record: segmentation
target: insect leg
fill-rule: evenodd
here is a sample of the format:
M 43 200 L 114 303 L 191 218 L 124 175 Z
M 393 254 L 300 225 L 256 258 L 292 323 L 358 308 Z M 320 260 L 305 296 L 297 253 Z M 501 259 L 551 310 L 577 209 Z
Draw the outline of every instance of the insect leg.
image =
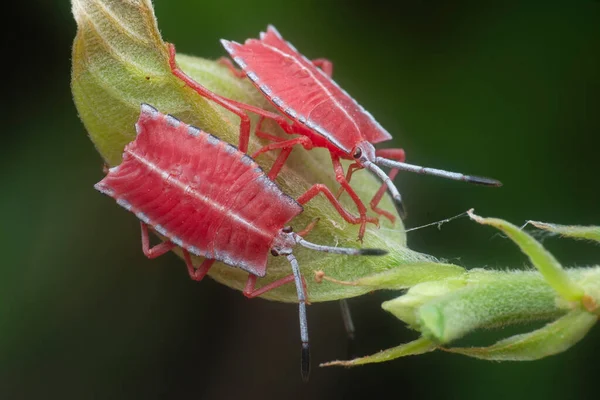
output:
M 282 149 L 291 148 L 298 144 L 302 145 L 307 151 L 313 148 L 313 144 L 310 138 L 305 136 L 301 136 L 296 138 L 288 140 L 280 141 L 273 143 L 267 145 L 261 148 L 250 156 L 255 159 L 259 156 L 259 155 L 272 150 L 278 149 Z
M 262 131 L 262 125 L 266 117 L 262 116 L 261 115 L 257 123 L 255 131 L 255 135 L 260 138 L 275 142 L 280 142 L 286 140 L 282 138 L 281 137 L 270 134 L 266 132 Z
M 268 177 L 273 180 L 278 174 L 292 151 L 293 146 L 300 144 L 306 149 L 309 150 L 313 147 L 312 141 L 307 136 L 302 136 L 293 139 L 275 142 L 265 146 L 260 149 L 251 156 L 255 159 L 261 154 L 276 149 L 283 149 L 269 172 Z
M 348 170 L 346 176 L 346 180 L 349 184 L 350 183 L 353 173 L 357 170 L 364 168 L 357 163 L 352 163 L 348 168 Z M 340 187 L 336 196 L 337 199 L 339 199 L 341 195 L 344 191 L 344 187 Z
M 236 68 L 233 63 L 229 58 L 225 57 L 221 57 L 216 61 L 220 64 L 227 67 L 231 72 L 233 75 L 241 79 L 246 77 L 246 73 L 243 71 Z
M 229 99 L 227 101 L 231 104 L 239 108 L 258 115 L 264 119 L 265 118 L 272 120 L 278 124 L 287 134 L 293 134 L 298 133 L 295 125 L 290 123 L 286 118 L 279 114 L 265 110 L 259 107 L 254 106 L 233 100 Z
M 273 164 L 268 174 L 268 178 L 274 181 L 281 170 L 285 162 L 289 156 L 292 150 L 291 146 L 290 148 L 286 148 L 282 149 L 282 150 Z
M 377 207 L 387 189 L 387 185 L 384 182 L 370 202 L 371 209 L 378 214 L 382 215 L 389 219 L 393 224 L 395 221 L 395 217 L 393 214 L 378 207 Z M 405 162 L 405 153 L 403 149 L 376 149 L 376 155 L 401 162 Z M 388 175 L 392 181 L 398 173 L 399 170 L 395 168 L 392 168 Z
M 240 117 L 240 135 L 238 147 L 241 152 L 247 152 L 249 140 L 251 123 L 247 114 L 232 101 L 216 94 L 206 88 L 195 81 L 182 71 L 177 65 L 175 58 L 175 47 L 171 43 L 167 44 L 169 52 L 169 63 L 172 73 L 181 80 L 188 86 L 195 91 L 201 96 L 218 104 Z
M 276 142 L 265 146 L 254 153 L 253 158 L 267 151 L 275 149 L 281 148 L 282 150 L 272 167 L 268 175 L 269 179 L 275 179 L 289 156 L 294 145 L 298 144 L 302 144 L 305 149 L 311 149 L 313 146 L 312 142 L 307 136 L 302 136 L 294 139 L 286 140 L 262 131 L 260 129 L 265 118 L 273 120 L 288 134 L 293 134 L 297 133 L 294 125 L 290 125 L 285 118 L 277 114 L 246 104 L 231 100 L 231 103 L 241 108 L 259 115 L 260 119 L 255 132 L 258 137 Z
M 362 241 L 366 228 L 367 221 L 378 225 L 378 218 L 367 217 L 366 213 L 367 211 L 365 205 L 351 187 L 347 181 L 344 174 L 343 168 L 337 155 L 331 154 L 332 161 L 334 169 L 337 182 L 346 190 L 356 205 L 360 216 L 360 224 L 361 224 L 358 237 L 359 241 Z
M 255 290 L 255 285 L 257 278 L 255 275 L 250 274 L 245 288 L 243 292 L 246 297 L 251 298 L 259 296 L 270 290 L 274 289 L 287 283 L 295 282 L 298 296 L 299 312 L 300 327 L 302 346 L 301 369 L 302 377 L 304 381 L 308 380 L 308 376 L 310 371 L 310 361 L 309 346 L 308 331 L 306 319 L 306 306 L 307 302 L 306 285 L 304 279 L 301 275 L 299 266 L 294 256 L 290 253 L 287 257 L 291 264 L 293 273 L 276 281 L 264 286 L 259 289 Z
M 362 219 L 355 216 L 346 210 L 343 206 L 335 197 L 328 187 L 322 184 L 315 184 L 299 197 L 297 199 L 298 203 L 304 205 L 313 198 L 320 193 L 324 194 L 336 210 L 344 220 L 352 224 L 358 224 L 362 223 Z M 377 219 L 373 218 L 367 218 L 369 222 L 377 223 Z
M 254 134 L 261 138 L 269 140 L 273 142 L 272 144 L 265 146 L 257 151 L 252 157 L 255 158 L 262 153 L 273 149 L 280 148 L 282 149 L 279 155 L 273 164 L 268 174 L 269 179 L 275 180 L 290 154 L 295 144 L 302 144 L 305 149 L 309 149 L 313 147 L 312 141 L 308 137 L 302 136 L 302 137 L 290 140 L 286 140 L 280 137 L 264 132 L 260 130 L 265 117 L 261 116 Z
M 155 246 L 150 249 L 148 230 L 148 226 L 144 222 L 140 222 L 141 227 L 142 247 L 143 253 L 150 259 L 158 257 L 166 253 L 177 246 L 170 241 L 166 241 Z
M 343 321 L 346 332 L 349 340 L 353 340 L 355 336 L 355 329 L 349 305 L 346 299 L 340 299 L 340 307 Z
M 194 267 L 191 259 L 190 254 L 186 249 L 182 249 L 187 268 L 191 279 L 197 281 L 201 281 L 206 275 L 212 266 L 215 261 L 214 259 L 210 259 L 206 258 L 198 268 Z
M 306 302 L 304 282 L 300 272 L 300 268 L 293 254 L 290 254 L 286 257 L 291 264 L 298 297 L 299 313 L 300 335 L 302 344 L 301 361 L 301 373 L 303 381 L 308 381 L 310 370 L 310 361 L 309 340 L 306 313 Z
M 302 230 L 297 233 L 298 236 L 304 237 L 309 234 L 316 225 L 319 222 L 320 218 L 315 218 Z
M 323 58 L 320 58 L 312 60 L 312 64 L 319 68 L 330 78 L 332 77 L 333 69 L 333 64 L 330 60 Z
M 263 286 L 259 289 L 255 289 L 256 279 L 257 281 L 257 276 L 250 274 L 245 287 L 243 293 L 246 297 L 251 298 L 258 297 L 267 292 L 283 285 L 294 281 L 294 275 L 292 274 L 273 282 Z

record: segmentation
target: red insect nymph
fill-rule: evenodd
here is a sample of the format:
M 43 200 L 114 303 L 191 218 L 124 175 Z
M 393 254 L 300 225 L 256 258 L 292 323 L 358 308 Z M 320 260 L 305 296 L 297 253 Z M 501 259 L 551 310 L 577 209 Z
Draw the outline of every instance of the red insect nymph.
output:
M 110 169 L 106 177 L 95 185 L 96 189 L 114 198 L 119 205 L 132 212 L 141 220 L 143 252 L 150 258 L 154 258 L 178 246 L 182 249 L 189 274 L 194 280 L 201 280 L 216 260 L 250 273 L 243 294 L 252 298 L 291 281 L 296 283 L 300 312 L 301 339 L 303 344 L 302 375 L 307 378 L 309 369 L 308 336 L 305 313 L 305 294 L 298 264 L 291 250 L 297 244 L 315 250 L 350 255 L 383 255 L 386 251 L 375 249 L 354 249 L 323 246 L 308 242 L 301 237 L 311 228 L 296 234 L 286 224 L 303 211 L 302 205 L 322 191 L 313 187 L 297 201 L 286 194 L 269 178 L 253 159 L 233 146 L 192 126 L 186 124 L 169 115 L 165 115 L 144 103 L 136 125 L 137 137 L 125 147 L 122 164 Z M 285 255 L 291 263 L 293 274 L 255 290 L 256 278 L 266 276 L 269 254 Z M 147 226 L 168 240 L 150 249 Z M 193 266 L 189 253 L 207 258 L 199 267 Z
M 374 144 L 392 139 L 391 135 L 360 105 L 332 80 L 332 63 L 323 59 L 311 61 L 296 50 L 294 46 L 284 40 L 274 27 L 269 26 L 266 33 L 261 33 L 259 39 L 247 39 L 244 44 L 222 40 L 223 46 L 243 71 L 237 71 L 229 61 L 224 61 L 237 76 L 246 76 L 282 114 L 275 114 L 259 108 L 228 99 L 211 92 L 190 78 L 176 66 L 174 46 L 170 45 L 170 62 L 173 73 L 202 96 L 212 100 L 240 116 L 240 147 L 247 148 L 250 125 L 249 120 L 243 109 L 273 120 L 288 134 L 300 134 L 300 138 L 285 140 L 256 131 L 258 136 L 275 142 L 254 153 L 253 157 L 272 149 L 282 149 L 282 164 L 293 145 L 300 144 L 305 148 L 324 147 L 329 150 L 335 172 L 336 179 L 356 204 L 360 217 L 359 239 L 364 234 L 366 222 L 371 222 L 366 215 L 367 209 L 349 184 L 353 172 L 358 169 L 367 168 L 376 174 L 384 183 L 369 204 L 375 212 L 394 221 L 394 215 L 378 207 L 387 186 L 400 214 L 404 214 L 401 197 L 392 180 L 399 170 L 404 170 L 489 186 L 501 186 L 500 182 L 496 180 L 412 165 L 404 163 L 406 153 L 401 149 L 375 149 Z M 354 160 L 346 177 L 339 159 Z M 392 168 L 388 177 L 378 166 L 384 166 Z

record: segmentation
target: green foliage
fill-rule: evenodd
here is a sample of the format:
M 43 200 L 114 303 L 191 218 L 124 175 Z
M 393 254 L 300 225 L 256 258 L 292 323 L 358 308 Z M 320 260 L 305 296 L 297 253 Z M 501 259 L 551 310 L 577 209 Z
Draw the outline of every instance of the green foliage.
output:
M 479 359 L 499 361 L 524 361 L 535 360 L 562 352 L 566 350 L 583 338 L 597 321 L 598 317 L 592 313 L 579 309 L 575 309 L 557 320 L 539 329 L 529 333 L 513 336 L 486 347 L 455 348 L 447 349 L 446 351 L 462 354 Z
M 552 224 L 536 221 L 527 221 L 531 224 L 540 229 L 566 237 L 576 239 L 580 239 L 600 242 L 600 227 L 592 226 L 582 226 L 564 225 Z
M 151 104 L 162 112 L 172 114 L 186 122 L 199 127 L 230 143 L 238 144 L 239 118 L 198 95 L 170 72 L 166 47 L 159 33 L 151 2 L 147 0 L 72 0 L 73 12 L 79 29 L 73 45 L 72 90 L 77 109 L 91 139 L 107 164 L 113 166 L 120 162 L 124 146 L 135 137 L 134 124 L 139 114 L 140 102 Z M 310 277 L 317 271 L 323 271 L 329 276 L 344 280 L 353 280 L 376 273 L 399 270 L 408 263 L 411 276 L 400 286 L 407 287 L 413 282 L 427 280 L 436 259 L 405 248 L 406 236 L 400 218 L 394 225 L 381 218 L 381 230 L 369 223 L 363 246 L 388 249 L 389 255 L 382 257 L 353 257 L 323 254 L 300 248 L 295 253 L 305 276 Z M 252 105 L 269 108 L 267 101 L 248 81 L 233 76 L 228 69 L 217 62 L 179 54 L 176 61 L 187 74 L 214 92 Z M 327 150 L 317 149 L 308 152 L 295 149 L 277 181 L 284 191 L 294 197 L 301 196 L 313 183 L 323 183 L 334 189 L 338 188 Z M 319 196 L 306 205 L 304 213 L 291 222 L 297 231 L 318 217 L 320 222 L 307 239 L 320 244 L 357 247 L 358 226 L 347 223 L 339 216 L 328 201 Z M 372 289 L 359 286 L 342 286 L 330 283 L 318 284 L 307 278 L 309 301 L 314 302 L 357 296 Z M 214 279 L 238 290 L 242 290 L 248 275 L 242 270 L 216 263 L 208 274 Z M 380 186 L 379 181 L 366 171 L 353 176 L 353 187 L 366 204 Z M 269 263 L 267 277 L 259 280 L 259 284 L 266 284 L 289 274 L 291 269 L 285 259 L 272 257 Z M 298 300 L 293 285 L 285 285 L 262 296 L 274 300 L 293 302 Z M 267 153 L 256 160 L 268 170 L 276 154 Z M 354 214 L 356 207 L 345 193 L 340 200 Z M 253 134 L 250 144 L 250 152 L 255 151 L 263 144 Z M 381 204 L 384 209 L 395 212 L 391 201 L 386 195 Z M 284 134 L 273 126 L 266 126 L 275 134 Z M 194 262 L 198 266 L 202 259 L 195 257 Z M 123 218 L 135 218 L 123 212 Z
M 409 289 L 401 297 L 383 303 L 382 307 L 422 335 L 419 339 L 376 354 L 351 361 L 337 361 L 325 365 L 354 365 L 384 361 L 439 349 L 488 360 L 532 360 L 563 351 L 578 342 L 598 320 L 600 295 L 600 267 L 566 269 L 534 239 L 514 226 L 498 219 L 486 219 L 470 214 L 475 221 L 496 227 L 517 243 L 538 271 L 496 271 L 477 269 L 467 271 L 459 266 L 439 262 L 433 257 L 407 249 L 404 229 L 400 220 L 394 226 L 382 218 L 381 229 L 371 225 L 367 229 L 364 246 L 388 249 L 390 253 L 384 257 L 346 257 L 316 253 L 298 248 L 297 256 L 306 277 L 315 274 L 322 278 L 320 283 L 307 279 L 310 302 L 345 298 L 380 289 Z M 134 123 L 138 116 L 140 103 L 144 102 L 214 134 L 231 143 L 237 143 L 239 122 L 237 117 L 199 96 L 171 74 L 165 44 L 161 39 L 150 0 L 72 0 L 73 13 L 77 22 L 78 32 L 73 47 L 72 91 L 79 114 L 95 146 L 108 165 L 118 165 L 124 146 L 135 137 Z M 212 91 L 240 101 L 265 108 L 270 106 L 247 80 L 240 80 L 217 62 L 178 54 L 177 61 L 185 72 Z M 316 182 L 324 183 L 333 189 L 337 187 L 326 150 L 317 149 L 309 152 L 295 151 L 278 179 L 278 184 L 290 195 L 297 197 Z M 343 221 L 325 199 L 317 198 L 305 207 L 305 212 L 292 222 L 298 230 L 317 217 L 321 221 L 308 239 L 317 243 L 355 247 L 358 228 Z M 475 330 L 539 320 L 551 320 L 546 326 L 531 332 L 510 337 L 488 347 L 452 348 L 447 345 Z M 569 237 L 600 241 L 599 227 L 572 227 L 530 222 L 540 228 Z M 247 274 L 238 269 L 216 263 L 210 273 L 211 278 L 239 290 L 243 288 Z M 357 173 L 352 184 L 363 201 L 368 202 L 381 183 L 367 173 Z M 289 274 L 289 266 L 285 260 L 273 258 L 270 262 L 268 276 L 260 281 L 265 284 Z M 296 294 L 291 284 L 263 295 L 267 299 L 296 302 Z M 267 168 L 274 160 L 274 154 L 266 154 L 257 161 Z M 352 212 L 356 207 L 344 194 L 340 200 Z M 263 144 L 252 136 L 249 151 L 254 151 Z M 387 196 L 381 206 L 390 211 L 395 210 Z M 266 125 L 272 134 L 282 135 L 277 127 Z
M 342 365 L 346 366 L 385 361 L 404 356 L 419 354 L 439 348 L 447 351 L 487 360 L 507 360 L 516 361 L 533 360 L 565 351 L 584 337 L 598 319 L 600 295 L 600 267 L 564 269 L 542 245 L 525 232 L 503 220 L 479 217 L 470 210 L 469 215 L 476 222 L 498 228 L 514 241 L 529 258 L 537 271 L 499 271 L 476 269 L 415 285 L 405 295 L 383 303 L 382 308 L 389 312 L 422 334 L 422 339 L 369 356 L 349 361 L 334 361 L 323 366 Z M 486 347 L 445 348 L 445 345 L 478 329 L 487 329 L 538 320 L 554 320 L 543 327 L 528 333 L 513 336 Z

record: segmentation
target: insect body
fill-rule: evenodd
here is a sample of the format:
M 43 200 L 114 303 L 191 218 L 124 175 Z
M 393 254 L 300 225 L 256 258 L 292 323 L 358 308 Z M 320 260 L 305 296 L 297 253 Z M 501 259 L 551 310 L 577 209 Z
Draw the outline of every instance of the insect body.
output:
M 392 139 L 391 135 L 361 106 L 331 79 L 332 63 L 323 59 L 310 61 L 282 38 L 274 27 L 269 26 L 267 32 L 260 35 L 260 39 L 249 39 L 243 44 L 222 40 L 222 44 L 243 71 L 237 71 L 228 63 L 237 76 L 246 76 L 285 117 L 258 108 L 216 95 L 192 80 L 176 66 L 174 47 L 170 46 L 172 70 L 174 74 L 183 80 L 201 95 L 215 101 L 239 115 L 243 119 L 240 128 L 240 144 L 247 144 L 250 124 L 242 110 L 250 111 L 275 121 L 289 134 L 300 134 L 302 138 L 286 140 L 263 134 L 264 138 L 275 140 L 273 144 L 266 146 L 253 154 L 254 158 L 263 152 L 279 148 L 283 149 L 280 163 L 284 162 L 292 145 L 301 144 L 304 148 L 323 147 L 329 149 L 336 176 L 342 190 L 346 190 L 355 203 L 359 212 L 361 227 L 359 237 L 363 235 L 367 221 L 366 208 L 349 184 L 353 172 L 358 169 L 367 168 L 376 174 L 384 183 L 370 203 L 375 212 L 394 221 L 394 215 L 377 207 L 386 187 L 394 200 L 400 215 L 404 214 L 401 197 L 392 181 L 399 169 L 491 186 L 501 186 L 500 182 L 492 179 L 466 175 L 404 163 L 405 155 L 403 149 L 374 149 L 374 144 Z M 340 159 L 354 160 L 346 177 L 340 163 Z M 389 177 L 378 166 L 392 167 Z
M 216 260 L 249 272 L 249 277 L 243 293 L 248 297 L 255 297 L 289 282 L 295 281 L 298 296 L 302 345 L 302 377 L 308 377 L 309 367 L 308 335 L 305 306 L 305 294 L 298 264 L 291 250 L 297 244 L 315 250 L 348 255 L 383 255 L 385 250 L 336 248 L 311 243 L 303 239 L 303 233 L 296 234 L 286 224 L 303 211 L 302 205 L 321 191 L 311 190 L 298 201 L 285 194 L 263 171 L 253 159 L 233 146 L 192 126 L 186 124 L 169 115 L 165 115 L 150 106 L 142 104 L 140 117 L 136 124 L 137 138 L 126 146 L 121 165 L 110 169 L 106 177 L 94 186 L 97 190 L 116 199 L 117 203 L 135 214 L 141 220 L 143 252 L 150 258 L 158 257 L 177 246 L 181 247 L 191 279 L 201 280 Z M 293 274 L 257 289 L 255 285 L 257 277 L 265 277 L 269 254 L 286 256 L 291 264 Z M 152 248 L 149 244 L 148 226 L 169 240 Z M 198 268 L 192 265 L 190 254 L 206 257 Z

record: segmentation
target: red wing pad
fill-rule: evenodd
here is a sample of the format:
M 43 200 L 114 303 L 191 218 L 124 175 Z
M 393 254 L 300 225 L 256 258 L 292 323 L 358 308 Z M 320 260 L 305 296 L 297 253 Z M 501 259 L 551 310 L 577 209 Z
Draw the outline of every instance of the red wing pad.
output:
M 136 126 L 138 134 L 135 140 L 126 146 L 122 164 L 110 170 L 108 175 L 96 185 L 97 189 L 116 199 L 118 203 L 136 214 L 140 219 L 177 244 L 194 254 L 216 259 L 241 268 L 258 276 L 264 276 L 271 244 L 281 228 L 302 211 L 302 207 L 267 177 L 254 160 L 231 145 L 194 127 L 181 122 L 170 115 L 165 115 L 145 104 Z

